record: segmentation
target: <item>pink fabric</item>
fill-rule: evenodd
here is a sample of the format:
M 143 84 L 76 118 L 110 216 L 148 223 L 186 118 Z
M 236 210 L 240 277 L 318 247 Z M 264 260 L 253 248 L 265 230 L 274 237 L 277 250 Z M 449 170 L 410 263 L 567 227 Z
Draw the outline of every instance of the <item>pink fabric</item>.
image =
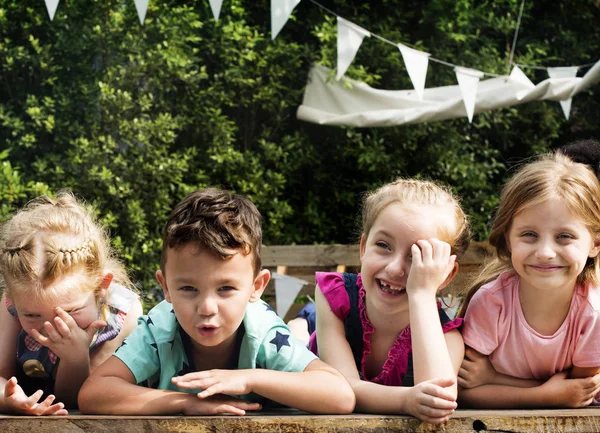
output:
M 410 326 L 401 331 L 389 351 L 388 356 L 379 374 L 373 378 L 367 377 L 365 370 L 366 358 L 371 352 L 371 343 L 370 336 L 375 330 L 367 315 L 365 303 L 365 291 L 360 273 L 357 278 L 358 294 L 358 304 L 363 331 L 363 352 L 361 366 L 362 376 L 365 380 L 384 385 L 393 386 L 401 386 L 405 374 L 407 370 L 409 357 L 412 349 Z M 350 312 L 350 300 L 344 286 L 344 280 L 341 273 L 334 273 L 316 272 L 316 282 L 325 297 L 334 313 L 340 320 L 344 321 Z M 445 324 L 442 328 L 444 333 L 457 328 L 462 324 L 462 319 L 456 319 Z M 309 343 L 309 347 L 314 353 L 318 353 L 316 337 L 316 333 L 312 333 Z
M 600 302 L 600 289 L 577 286 L 566 318 L 560 328 L 552 335 L 546 336 L 539 333 L 529 326 L 524 317 L 520 304 L 518 291 L 519 277 L 515 272 L 501 274 L 496 280 L 481 287 L 472 298 L 465 314 L 465 321 L 462 331 L 465 344 L 488 356 L 496 371 L 518 378 L 545 380 L 556 373 L 572 367 L 600 367 L 600 322 L 599 318 Z

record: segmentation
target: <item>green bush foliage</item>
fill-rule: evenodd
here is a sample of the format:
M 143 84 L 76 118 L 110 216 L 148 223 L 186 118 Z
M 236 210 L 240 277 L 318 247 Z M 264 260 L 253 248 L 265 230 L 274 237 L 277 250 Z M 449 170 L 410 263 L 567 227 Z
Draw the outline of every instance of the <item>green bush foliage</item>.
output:
M 600 137 L 598 86 L 574 98 L 570 122 L 565 121 L 558 102 L 539 102 L 477 115 L 471 125 L 466 119 L 380 129 L 327 127 L 299 122 L 295 116 L 312 62 L 336 67 L 336 21 L 309 1 L 302 2 L 277 38 L 271 41 L 269 1 L 225 0 L 219 22 L 213 20 L 208 1 L 151 1 L 144 26 L 139 24 L 133 1 L 109 0 L 61 1 L 52 23 L 41 0 L 0 0 L 0 218 L 38 194 L 69 188 L 93 204 L 110 231 L 115 246 L 143 288 L 149 305 L 157 300 L 153 275 L 158 265 L 162 227 L 172 206 L 194 189 L 216 184 L 250 196 L 264 215 L 264 240 L 266 244 L 317 243 L 346 243 L 356 241 L 356 218 L 362 193 L 400 175 L 438 179 L 451 185 L 462 197 L 479 239 L 485 239 L 488 221 L 497 203 L 497 191 L 508 169 L 523 158 L 553 148 L 575 138 Z M 377 0 L 358 2 L 323 0 L 322 4 L 350 20 L 390 40 L 407 43 L 446 61 L 504 75 L 521 0 L 474 1 L 470 0 Z M 517 63 L 552 66 L 592 63 L 600 50 L 600 2 L 585 0 L 561 1 L 527 1 L 515 57 Z M 379 88 L 404 89 L 412 88 L 398 49 L 372 38 L 365 40 L 347 75 Z M 427 87 L 456 84 L 453 69 L 430 63 Z M 546 78 L 544 70 L 525 70 L 535 83 Z

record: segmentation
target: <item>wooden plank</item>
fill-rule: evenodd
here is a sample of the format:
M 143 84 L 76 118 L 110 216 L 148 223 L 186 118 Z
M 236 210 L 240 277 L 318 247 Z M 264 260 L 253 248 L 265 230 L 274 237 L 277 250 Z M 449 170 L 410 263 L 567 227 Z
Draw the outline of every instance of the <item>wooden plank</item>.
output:
M 294 245 L 290 246 L 282 245 L 264 246 L 262 250 L 262 261 L 263 267 L 275 267 L 283 265 L 293 267 L 316 267 L 325 266 L 336 267 L 340 265 L 355 267 L 360 266 L 359 251 L 359 245 L 348 245 L 333 244 L 329 245 Z M 476 265 L 481 265 L 487 257 L 491 257 L 494 253 L 494 249 L 486 242 L 472 242 L 464 256 L 459 261 L 460 264 L 465 266 Z
M 269 433 L 306 432 L 310 433 L 325 432 L 424 432 L 441 431 L 452 433 L 495 431 L 524 432 L 540 432 L 547 431 L 565 433 L 584 433 L 600 431 L 600 408 L 590 408 L 567 410 L 509 410 L 505 411 L 491 410 L 458 410 L 450 421 L 441 426 L 431 425 L 407 416 L 373 415 L 356 414 L 340 416 L 312 415 L 292 410 L 283 410 L 266 413 L 250 413 L 245 417 L 227 416 L 186 417 L 182 416 L 141 417 L 127 416 L 95 416 L 73 415 L 65 417 L 46 417 L 0 416 L 0 431 L 4 433 L 52 433 L 56 432 L 75 433 L 97 433 L 116 432 L 139 433 L 145 432 L 158 433 L 205 433 L 262 432 Z

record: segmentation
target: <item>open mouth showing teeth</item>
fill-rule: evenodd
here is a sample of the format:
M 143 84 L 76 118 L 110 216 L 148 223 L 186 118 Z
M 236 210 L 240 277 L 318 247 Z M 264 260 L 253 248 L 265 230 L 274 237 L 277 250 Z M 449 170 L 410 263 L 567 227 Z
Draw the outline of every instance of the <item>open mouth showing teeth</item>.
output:
M 399 295 L 405 292 L 406 288 L 397 286 L 392 286 L 381 281 L 382 280 L 377 280 L 377 283 L 380 289 L 385 293 L 393 295 Z

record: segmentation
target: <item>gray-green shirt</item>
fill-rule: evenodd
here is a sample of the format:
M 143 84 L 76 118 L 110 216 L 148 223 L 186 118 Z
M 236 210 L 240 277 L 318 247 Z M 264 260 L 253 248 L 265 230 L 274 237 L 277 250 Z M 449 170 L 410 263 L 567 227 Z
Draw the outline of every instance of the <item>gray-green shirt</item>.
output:
M 124 362 L 134 375 L 137 384 L 153 388 L 194 393 L 199 390 L 186 390 L 176 387 L 171 381 L 172 377 L 182 375 L 193 371 L 193 361 L 189 337 L 180 326 L 170 303 L 163 301 L 153 308 L 148 315 L 139 318 L 137 327 L 127 338 L 114 355 Z M 293 372 L 303 371 L 316 357 L 304 344 L 292 336 L 289 329 L 265 301 L 260 300 L 254 303 L 248 303 L 242 325 L 238 331 L 239 355 L 237 369 L 252 369 L 257 368 Z M 260 401 L 261 397 L 251 394 L 239 397 L 252 401 Z

